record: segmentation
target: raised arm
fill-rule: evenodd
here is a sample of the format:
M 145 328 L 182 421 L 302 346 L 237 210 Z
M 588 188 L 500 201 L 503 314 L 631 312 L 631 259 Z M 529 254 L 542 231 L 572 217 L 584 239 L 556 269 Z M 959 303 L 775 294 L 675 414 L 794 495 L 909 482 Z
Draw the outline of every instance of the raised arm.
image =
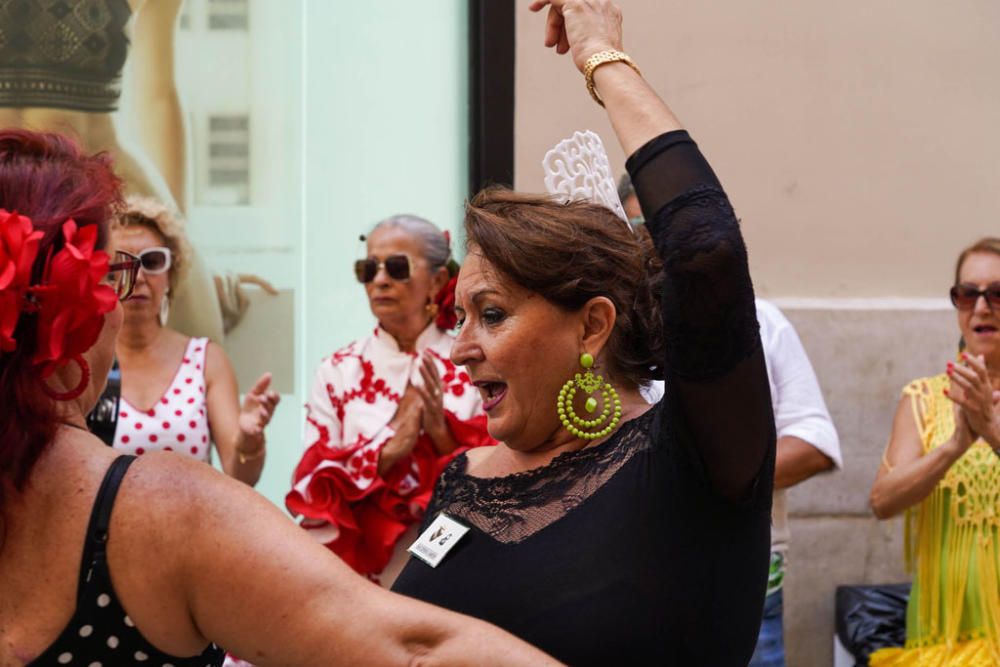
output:
M 770 497 L 771 471 L 763 467 L 774 452 L 774 428 L 765 364 L 760 344 L 745 248 L 734 213 L 717 178 L 679 121 L 641 76 L 625 62 L 611 62 L 594 70 L 594 83 L 622 146 L 630 156 L 627 166 L 666 272 L 663 309 L 668 342 L 666 397 L 675 428 L 694 449 L 715 489 L 729 499 L 741 499 L 757 479 L 756 497 Z M 531 5 L 535 11 L 550 6 L 545 42 L 562 53 L 569 52 L 581 73 L 592 54 L 621 49 L 621 13 L 609 0 L 542 0 Z

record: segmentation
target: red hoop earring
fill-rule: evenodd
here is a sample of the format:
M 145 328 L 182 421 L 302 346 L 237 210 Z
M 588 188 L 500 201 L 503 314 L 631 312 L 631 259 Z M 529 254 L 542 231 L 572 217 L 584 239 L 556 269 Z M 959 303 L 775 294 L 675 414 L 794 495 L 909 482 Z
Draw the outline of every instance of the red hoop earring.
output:
M 74 389 L 64 392 L 57 392 L 50 387 L 43 379 L 42 383 L 43 390 L 52 400 L 65 401 L 69 401 L 78 397 L 82 394 L 89 384 L 90 378 L 90 372 L 89 365 L 80 353 L 70 358 L 72 361 L 76 361 L 80 368 L 81 372 L 81 378 L 79 383 Z

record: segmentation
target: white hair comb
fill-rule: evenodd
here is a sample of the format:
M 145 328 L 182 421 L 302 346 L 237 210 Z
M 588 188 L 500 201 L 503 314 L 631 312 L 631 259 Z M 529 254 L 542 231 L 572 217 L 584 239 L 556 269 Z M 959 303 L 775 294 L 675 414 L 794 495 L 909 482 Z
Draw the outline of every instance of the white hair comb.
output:
M 609 160 L 600 137 L 592 131 L 574 132 L 573 136 L 560 142 L 545 154 L 542 164 L 545 175 L 544 182 L 548 193 L 556 195 L 564 195 L 567 200 L 584 200 L 604 206 L 613 212 L 632 230 L 617 192 L 617 186 L 610 169 Z

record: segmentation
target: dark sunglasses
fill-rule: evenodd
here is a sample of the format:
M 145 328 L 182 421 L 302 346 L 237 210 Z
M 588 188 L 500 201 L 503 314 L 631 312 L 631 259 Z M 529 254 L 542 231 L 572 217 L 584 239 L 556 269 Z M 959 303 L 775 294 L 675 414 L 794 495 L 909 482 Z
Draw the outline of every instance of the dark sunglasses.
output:
M 109 266 L 106 281 L 115 291 L 119 301 L 125 301 L 130 297 L 133 291 L 138 273 L 142 263 L 139 257 L 123 251 L 116 251 L 112 262 Z
M 970 310 L 974 308 L 977 302 L 980 297 L 985 297 L 987 305 L 991 310 L 1000 308 L 1000 283 L 996 283 L 989 285 L 985 290 L 980 290 L 974 286 L 958 284 L 952 287 L 949 293 L 952 304 L 959 310 Z
M 357 260 L 354 265 L 355 274 L 359 282 L 366 284 L 374 280 L 380 268 L 385 268 L 386 272 L 391 279 L 403 282 L 411 277 L 411 260 L 406 254 L 396 254 L 386 257 L 382 262 L 372 258 Z

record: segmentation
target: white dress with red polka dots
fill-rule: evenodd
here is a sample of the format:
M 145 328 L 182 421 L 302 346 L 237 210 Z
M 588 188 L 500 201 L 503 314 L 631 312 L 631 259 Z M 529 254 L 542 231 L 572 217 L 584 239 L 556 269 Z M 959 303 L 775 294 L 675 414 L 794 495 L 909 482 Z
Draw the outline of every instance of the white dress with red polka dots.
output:
M 183 359 L 171 383 L 161 398 L 151 407 L 144 410 L 131 405 L 125 397 L 121 397 L 119 416 L 114 439 L 114 448 L 128 454 L 141 455 L 150 451 L 175 451 L 206 462 L 210 461 L 209 431 L 205 398 L 205 362 L 208 338 L 190 338 Z

